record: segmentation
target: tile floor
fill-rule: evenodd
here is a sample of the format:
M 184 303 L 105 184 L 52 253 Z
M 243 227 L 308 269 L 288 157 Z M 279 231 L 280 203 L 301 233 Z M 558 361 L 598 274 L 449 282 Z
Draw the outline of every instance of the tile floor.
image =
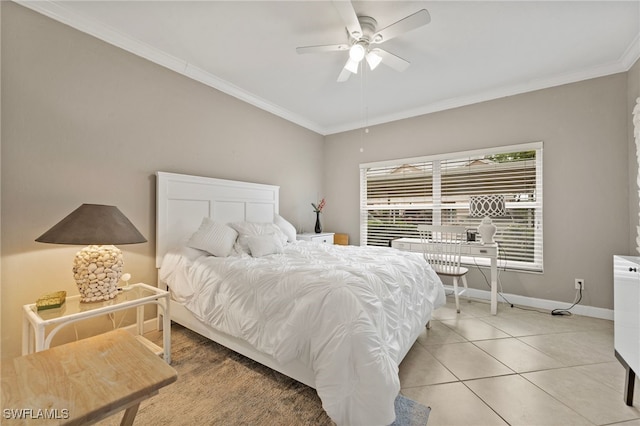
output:
M 461 313 L 457 315 L 452 297 L 446 305 L 435 312 L 431 329 L 425 330 L 400 366 L 401 393 L 432 408 L 427 426 L 452 425 L 640 425 L 640 383 L 636 383 L 634 407 L 628 407 L 623 401 L 625 371 L 614 355 L 613 321 L 580 316 L 555 316 L 500 304 L 496 317 L 489 314 L 489 304 L 482 301 L 461 302 Z

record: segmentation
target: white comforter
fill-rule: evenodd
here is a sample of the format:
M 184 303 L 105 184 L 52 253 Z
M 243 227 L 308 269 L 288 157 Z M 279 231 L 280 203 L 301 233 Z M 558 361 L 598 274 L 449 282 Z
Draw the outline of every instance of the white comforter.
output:
M 255 258 L 246 255 L 218 258 L 185 248 L 165 255 L 159 277 L 169 285 L 174 299 L 182 303 L 202 321 L 225 333 L 244 339 L 259 350 L 270 355 L 283 364 L 295 358 L 300 359 L 314 371 L 317 391 L 329 416 L 339 425 L 371 425 L 392 423 L 395 417 L 394 401 L 399 391 L 398 364 L 415 337 L 430 319 L 432 311 L 444 303 L 444 291 L 441 281 L 419 255 L 388 248 L 339 246 L 300 241 L 285 245 L 284 253 Z

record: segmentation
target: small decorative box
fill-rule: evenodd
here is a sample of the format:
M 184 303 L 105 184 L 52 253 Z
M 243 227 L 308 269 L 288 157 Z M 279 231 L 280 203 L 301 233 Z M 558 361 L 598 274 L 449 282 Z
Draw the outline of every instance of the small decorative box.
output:
M 61 307 L 64 303 L 66 299 L 66 291 L 58 291 L 53 293 L 45 295 L 39 298 L 36 302 L 36 307 L 38 311 L 49 309 L 53 309 Z

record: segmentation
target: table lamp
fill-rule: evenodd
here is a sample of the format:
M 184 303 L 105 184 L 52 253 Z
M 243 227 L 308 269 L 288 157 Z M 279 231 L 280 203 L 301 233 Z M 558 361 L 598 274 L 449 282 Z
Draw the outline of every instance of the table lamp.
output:
M 492 194 L 489 195 L 484 195 L 470 196 L 469 213 L 469 217 L 483 217 L 481 224 L 478 227 L 478 232 L 481 237 L 482 244 L 495 244 L 494 236 L 497 230 L 496 225 L 492 223 L 492 218 L 506 216 L 505 200 L 504 195 Z
M 79 290 L 82 302 L 96 302 L 115 298 L 118 292 L 117 285 L 121 277 L 123 265 L 122 251 L 113 245 L 142 243 L 147 241 L 142 235 L 117 207 L 113 206 L 90 204 L 83 204 L 34 241 L 47 243 L 77 245 L 89 245 L 76 253 L 73 268 L 73 274 Z

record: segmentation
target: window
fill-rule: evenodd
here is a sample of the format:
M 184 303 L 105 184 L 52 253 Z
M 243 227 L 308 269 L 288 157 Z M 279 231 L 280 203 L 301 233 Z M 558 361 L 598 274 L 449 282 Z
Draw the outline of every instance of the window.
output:
M 474 230 L 483 218 L 469 217 L 469 196 L 478 195 L 499 194 L 505 196 L 506 216 L 492 218 L 498 229 L 495 238 L 499 245 L 500 258 L 505 262 L 507 268 L 542 272 L 542 142 L 532 143 L 474 151 L 363 164 L 360 165 L 361 245 L 389 246 L 392 239 L 407 237 L 418 238 L 416 226 L 421 223 L 437 225 L 461 225 Z

